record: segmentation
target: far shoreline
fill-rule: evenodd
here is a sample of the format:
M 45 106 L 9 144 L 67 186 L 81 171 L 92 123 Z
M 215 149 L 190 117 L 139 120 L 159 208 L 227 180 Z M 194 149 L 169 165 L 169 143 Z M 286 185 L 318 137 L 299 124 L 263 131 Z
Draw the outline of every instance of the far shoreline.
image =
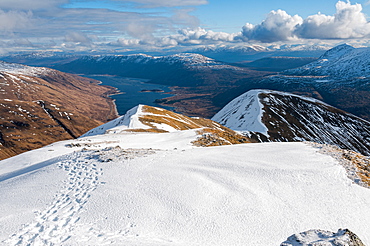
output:
M 115 80 L 114 78 L 120 79 L 122 78 L 136 81 L 137 80 L 141 82 L 145 85 L 147 83 L 149 88 L 144 88 L 147 86 L 143 86 L 133 93 L 138 93 L 142 94 L 149 93 L 156 93 L 161 94 L 165 98 L 169 98 L 176 95 L 170 93 L 174 91 L 171 87 L 164 85 L 159 84 L 151 84 L 149 79 L 135 78 L 127 77 L 123 77 L 115 75 L 95 74 L 79 74 L 79 76 L 87 78 L 92 80 L 99 85 L 109 89 L 103 96 L 107 101 L 110 107 L 111 114 L 107 118 L 107 122 L 111 120 L 115 119 L 125 114 L 130 108 L 121 105 L 119 109 L 120 102 L 120 98 L 112 98 L 112 96 L 125 94 L 129 93 L 129 98 L 131 91 L 129 90 L 124 92 L 124 88 L 118 87 L 115 86 L 115 83 L 111 84 L 106 82 L 103 78 L 111 78 Z M 150 102 L 146 98 L 146 103 L 144 98 L 143 102 L 135 102 L 133 103 L 149 105 L 157 107 L 162 107 L 166 109 L 172 108 L 172 110 L 175 110 L 175 107 L 168 107 L 170 106 L 160 104 L 155 102 L 156 99 Z M 159 88 L 153 88 L 152 89 L 153 85 L 157 85 Z M 163 85 L 167 89 L 162 89 Z M 101 81 L 99 77 L 102 77 Z M 118 100 L 118 106 L 116 105 Z M 158 94 L 158 99 L 160 96 Z M 168 91 L 165 90 L 168 89 Z

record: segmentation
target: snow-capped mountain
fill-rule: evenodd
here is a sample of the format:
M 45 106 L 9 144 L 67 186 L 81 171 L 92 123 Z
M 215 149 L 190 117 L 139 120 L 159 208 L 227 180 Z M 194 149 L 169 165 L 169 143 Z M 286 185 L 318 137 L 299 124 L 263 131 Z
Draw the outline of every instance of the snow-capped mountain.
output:
M 10 54 L 2 57 L 0 57 L 0 61 L 1 60 L 12 63 L 18 63 L 27 65 L 32 66 L 37 66 L 52 67 L 53 65 L 66 63 L 76 59 L 82 56 L 82 54 L 57 52 L 51 52 L 46 51 L 44 52 L 30 52 L 32 53 L 24 52 L 14 54 Z
M 349 149 L 362 153 L 366 155 L 370 155 L 370 123 L 362 119 L 315 99 L 282 92 L 265 90 L 251 90 L 234 99 L 215 115 L 212 119 L 233 130 L 244 132 L 248 136 L 248 132 L 259 133 L 257 137 L 263 141 L 310 141 L 327 144 L 336 145 L 342 148 Z
M 258 59 L 271 57 L 275 56 L 294 57 L 318 57 L 322 55 L 330 47 L 315 45 L 277 45 L 266 47 L 258 45 L 248 45 L 246 46 L 231 46 L 211 47 L 207 46 L 189 51 L 189 52 L 194 53 L 198 53 L 221 61 L 233 63 L 238 62 L 253 61 Z
M 80 58 L 65 64 L 55 66 L 56 69 L 66 72 L 81 74 L 107 74 L 116 76 L 140 78 L 148 79 L 152 82 L 162 84 L 174 86 L 192 86 L 221 84 L 226 85 L 232 83 L 242 77 L 247 77 L 251 74 L 257 74 L 258 72 L 252 71 L 246 68 L 238 67 L 197 54 L 183 53 L 167 56 L 152 56 L 143 54 L 123 55 L 108 55 L 86 56 Z
M 203 135 L 198 132 L 204 127 L 198 122 L 200 128 L 181 130 L 166 126 L 177 122 L 188 126 L 201 119 L 179 118 L 157 108 L 147 108 L 141 105 L 129 111 L 127 115 L 93 131 L 82 138 L 60 142 L 4 160 L 0 162 L 0 242 L 4 245 L 166 245 L 190 246 L 201 245 L 207 246 L 230 245 L 277 245 L 287 239 L 290 235 L 305 231 L 309 228 L 336 231 L 344 225 L 359 236 L 365 244 L 369 244 L 370 189 L 357 185 L 356 178 L 349 178 L 357 175 L 357 168 L 353 163 L 343 159 L 343 151 L 326 146 L 318 146 L 302 143 L 248 143 L 228 146 L 196 147 L 194 143 Z M 348 152 L 348 155 L 358 156 L 358 162 L 367 162 L 365 157 Z M 159 125 L 156 116 L 166 116 Z M 164 127 L 168 132 L 158 132 Z M 218 124 L 212 124 L 215 128 L 219 128 Z
M 350 79 L 358 77 L 366 77 L 370 76 L 370 69 L 369 65 L 370 59 L 370 48 L 353 48 L 352 46 L 345 44 L 333 48 L 329 50 L 325 53 L 316 61 L 299 68 L 285 71 L 284 74 L 304 75 L 315 76 L 328 76 L 333 78 L 346 79 Z
M 217 61 L 213 59 L 199 54 L 187 53 L 182 53 L 178 54 L 164 56 L 152 56 L 144 54 L 120 55 L 104 55 L 84 56 L 71 63 L 82 63 L 82 62 L 94 64 L 94 63 L 103 64 L 111 63 L 124 65 L 125 64 L 132 64 L 151 65 L 153 66 L 157 64 L 168 65 L 172 65 L 183 66 L 189 69 L 194 70 L 210 69 L 212 70 L 225 69 L 236 70 L 240 70 L 241 68 L 229 65 L 225 63 Z
M 4 62 L 5 61 L 0 61 L 0 72 L 3 73 L 7 73 L 23 75 L 34 76 L 38 77 L 40 75 L 49 73 L 53 70 L 47 68 L 41 67 L 32 67 L 20 64 Z

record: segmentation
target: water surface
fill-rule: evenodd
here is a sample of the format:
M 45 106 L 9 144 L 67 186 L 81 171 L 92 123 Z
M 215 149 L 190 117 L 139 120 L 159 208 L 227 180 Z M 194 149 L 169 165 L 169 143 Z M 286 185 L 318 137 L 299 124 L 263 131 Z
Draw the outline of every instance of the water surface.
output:
M 119 115 L 123 115 L 130 109 L 140 104 L 151 106 L 155 106 L 163 108 L 170 110 L 174 109 L 171 107 L 164 107 L 153 102 L 157 99 L 160 99 L 172 96 L 171 94 L 165 94 L 171 91 L 168 86 L 156 84 L 147 83 L 148 80 L 144 79 L 123 77 L 106 75 L 90 75 L 85 76 L 102 82 L 102 85 L 108 85 L 117 88 L 121 92 L 120 94 L 109 96 L 115 100 L 116 105 Z M 150 91 L 155 90 L 156 92 Z M 145 92 L 141 92 L 144 90 Z

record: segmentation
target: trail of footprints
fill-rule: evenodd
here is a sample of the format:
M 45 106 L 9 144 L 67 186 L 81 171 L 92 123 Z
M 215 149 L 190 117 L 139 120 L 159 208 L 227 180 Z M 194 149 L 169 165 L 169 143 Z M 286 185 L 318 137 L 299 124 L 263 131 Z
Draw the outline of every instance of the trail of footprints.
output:
M 13 235 L 5 242 L 11 245 L 59 245 L 68 240 L 73 234 L 73 225 L 81 218 L 76 215 L 87 202 L 91 192 L 95 190 L 100 183 L 99 178 L 103 173 L 101 168 L 96 167 L 97 160 L 89 159 L 89 157 L 82 152 L 72 154 L 70 160 L 59 162 L 59 167 L 68 172 L 68 177 L 62 190 L 56 194 L 54 201 L 46 210 L 36 215 L 35 222 L 24 226 L 19 232 Z
M 130 223 L 120 230 L 116 232 L 112 232 L 89 225 L 83 225 L 76 229 L 75 224 L 80 220 L 79 213 L 88 200 L 92 192 L 100 185 L 105 183 L 99 181 L 99 177 L 104 174 L 100 163 L 113 161 L 122 162 L 137 157 L 141 157 L 156 153 L 156 151 L 151 149 L 122 149 L 117 147 L 94 151 L 87 151 L 75 152 L 68 157 L 68 160 L 62 161 L 57 165 L 68 173 L 68 178 L 64 183 L 64 187 L 56 194 L 53 202 L 48 208 L 41 212 L 37 212 L 35 221 L 26 225 L 17 233 L 12 235 L 9 239 L 5 241 L 6 245 L 31 246 L 39 246 L 65 245 L 71 237 L 76 236 L 83 242 L 88 243 L 92 241 L 100 245 L 113 243 L 118 240 L 137 235 L 131 235 L 131 230 L 136 224 Z

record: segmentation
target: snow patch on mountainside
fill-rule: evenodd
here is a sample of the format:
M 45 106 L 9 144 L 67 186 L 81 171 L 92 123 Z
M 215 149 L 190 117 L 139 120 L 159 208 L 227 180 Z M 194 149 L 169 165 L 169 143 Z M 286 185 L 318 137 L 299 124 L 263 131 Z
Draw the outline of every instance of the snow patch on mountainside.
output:
M 250 137 L 255 138 L 259 141 L 287 142 L 292 141 L 311 141 L 326 144 L 336 145 L 342 148 L 356 151 L 364 155 L 370 155 L 370 122 L 369 122 L 315 99 L 283 92 L 264 90 L 251 90 L 233 100 L 217 113 L 212 119 L 233 130 L 241 132 Z M 252 136 L 259 132 L 265 136 L 258 135 L 254 137 Z
M 139 105 L 131 109 L 124 115 L 116 119 L 102 125 L 89 131 L 80 137 L 83 137 L 103 134 L 110 133 L 118 133 L 124 131 L 128 129 L 149 129 L 150 127 L 144 124 L 139 121 L 139 118 L 142 113 L 142 109 L 143 105 Z
M 218 122 L 223 125 L 233 130 L 238 131 L 249 131 L 258 132 L 268 136 L 268 130 L 266 126 L 261 121 L 263 113 L 263 106 L 260 101 L 258 97 L 259 93 L 263 93 L 263 90 L 251 90 L 234 99 L 229 103 L 212 118 L 212 120 Z
M 46 72 L 51 69 L 40 67 L 32 67 L 24 65 L 12 63 L 8 63 L 6 62 L 0 61 L 0 72 L 4 72 L 12 74 L 20 74 L 30 76 L 37 76 Z
M 366 77 L 370 76 L 370 69 L 369 65 L 370 59 L 370 48 L 354 48 L 346 44 L 344 44 L 329 50 L 325 53 L 316 61 L 306 65 L 299 68 L 288 70 L 282 73 L 291 75 L 295 75 L 328 76 L 343 79 L 347 79 L 361 77 Z
M 120 55 L 114 55 L 116 56 L 109 55 L 105 55 L 87 56 L 80 59 L 95 62 L 100 62 L 104 63 L 113 61 L 115 62 L 126 63 L 126 62 L 142 64 L 157 63 L 172 64 L 181 64 L 191 69 L 210 69 L 217 70 L 221 69 L 242 70 L 241 68 L 229 65 L 224 63 L 202 55 L 193 53 L 181 53 L 172 55 L 164 56 L 152 56 L 144 54 Z
M 238 131 L 245 131 L 258 132 L 268 136 L 268 129 L 262 121 L 262 117 L 264 113 L 264 104 L 260 101 L 259 96 L 262 93 L 272 93 L 284 96 L 292 96 L 306 100 L 315 103 L 320 101 L 315 99 L 278 91 L 264 90 L 258 89 L 260 90 L 251 90 L 245 93 L 234 99 L 230 102 L 215 115 L 211 119 L 233 130 Z

